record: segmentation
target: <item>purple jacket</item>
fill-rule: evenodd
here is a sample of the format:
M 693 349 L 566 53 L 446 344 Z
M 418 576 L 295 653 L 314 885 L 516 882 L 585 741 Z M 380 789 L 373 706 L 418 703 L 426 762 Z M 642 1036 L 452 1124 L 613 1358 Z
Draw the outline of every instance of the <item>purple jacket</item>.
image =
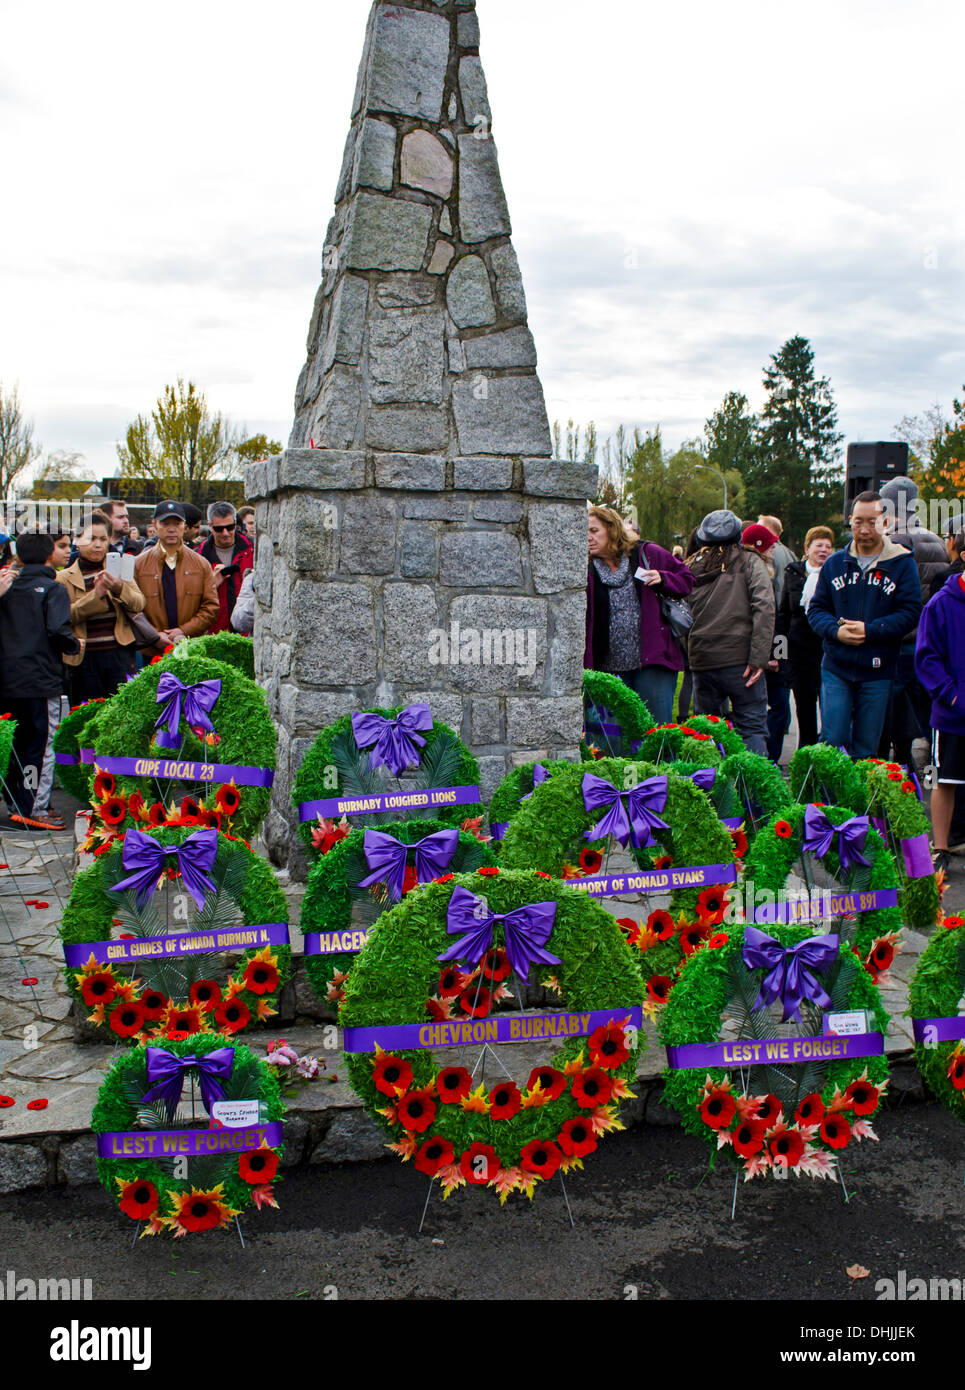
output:
M 965 593 L 959 575 L 951 575 L 941 590 L 926 605 L 919 625 L 915 660 L 916 674 L 933 700 L 931 723 L 933 728 L 956 734 L 965 734 Z
M 660 584 L 650 587 L 635 581 L 641 612 L 640 646 L 641 651 L 639 667 L 660 666 L 676 671 L 684 670 L 683 650 L 669 627 L 662 619 L 658 595 L 664 594 L 676 598 L 687 598 L 694 587 L 694 578 L 687 566 L 661 547 L 651 542 L 646 542 L 634 548 L 630 555 L 631 574 L 640 566 L 661 571 L 664 577 Z M 597 574 L 591 560 L 588 570 L 586 638 L 584 665 L 585 669 L 604 670 L 609 642 L 609 592 Z

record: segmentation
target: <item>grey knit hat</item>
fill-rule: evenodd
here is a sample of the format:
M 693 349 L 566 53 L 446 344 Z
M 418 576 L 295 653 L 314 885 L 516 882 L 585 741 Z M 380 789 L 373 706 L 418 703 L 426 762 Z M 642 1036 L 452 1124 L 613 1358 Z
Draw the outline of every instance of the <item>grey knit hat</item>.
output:
M 698 529 L 696 538 L 702 545 L 721 546 L 740 542 L 742 534 L 742 523 L 732 511 L 723 509 L 713 511 L 704 518 Z
M 910 477 L 900 476 L 889 481 L 880 488 L 879 494 L 882 500 L 892 502 L 897 510 L 901 507 L 901 497 L 906 498 L 905 505 L 919 497 L 919 487 Z

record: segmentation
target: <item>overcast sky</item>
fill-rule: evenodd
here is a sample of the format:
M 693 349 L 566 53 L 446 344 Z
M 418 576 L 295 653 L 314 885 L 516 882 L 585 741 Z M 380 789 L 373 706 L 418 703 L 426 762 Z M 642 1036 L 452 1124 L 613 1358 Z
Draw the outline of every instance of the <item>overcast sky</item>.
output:
M 959 395 L 965 378 L 961 78 L 965 7 L 957 0 L 819 0 L 806 8 L 747 0 L 715 2 L 477 0 L 497 143 L 551 418 L 596 419 L 598 430 L 661 424 L 670 445 L 695 435 L 729 388 L 762 403 L 762 366 L 790 335 L 810 338 L 819 373 L 829 375 L 848 439 L 890 438 L 897 418 Z M 5 170 L 0 261 L 0 381 L 16 382 L 45 449 L 80 449 L 93 476 L 114 473 L 116 440 L 178 374 L 194 379 L 232 422 L 286 441 L 368 13 L 368 0 L 166 0 L 165 4 L 110 0 L 1 0 L 0 125 Z

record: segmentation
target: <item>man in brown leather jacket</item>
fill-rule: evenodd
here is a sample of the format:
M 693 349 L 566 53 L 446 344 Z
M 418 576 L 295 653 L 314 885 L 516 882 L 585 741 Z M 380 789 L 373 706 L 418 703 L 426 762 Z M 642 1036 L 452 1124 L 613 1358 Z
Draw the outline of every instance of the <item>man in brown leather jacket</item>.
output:
M 135 560 L 135 581 L 145 597 L 145 616 L 158 630 L 164 645 L 171 645 L 186 637 L 198 636 L 207 632 L 219 615 L 219 601 L 210 563 L 183 544 L 186 521 L 183 505 L 175 501 L 163 501 L 156 507 L 154 519 L 158 537 L 157 546 L 143 551 Z

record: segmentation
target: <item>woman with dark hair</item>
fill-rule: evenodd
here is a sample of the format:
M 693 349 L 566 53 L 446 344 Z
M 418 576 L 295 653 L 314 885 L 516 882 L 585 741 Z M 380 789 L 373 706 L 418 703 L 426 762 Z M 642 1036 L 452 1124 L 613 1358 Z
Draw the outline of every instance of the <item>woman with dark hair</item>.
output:
M 589 555 L 585 668 L 615 673 L 644 700 L 657 724 L 671 721 L 676 680 L 684 665 L 682 650 L 661 610 L 660 597 L 687 598 L 695 582 L 686 566 L 657 544 L 640 541 L 630 533 L 619 514 L 610 507 L 593 506 L 589 514 Z

